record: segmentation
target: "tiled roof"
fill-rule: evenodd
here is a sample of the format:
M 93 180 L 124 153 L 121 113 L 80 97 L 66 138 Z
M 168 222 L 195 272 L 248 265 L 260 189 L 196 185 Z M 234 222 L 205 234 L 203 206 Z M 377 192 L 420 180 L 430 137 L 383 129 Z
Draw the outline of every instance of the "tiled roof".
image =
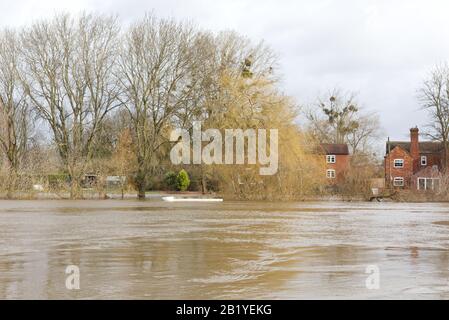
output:
M 425 154 L 426 153 L 430 154 L 435 153 L 439 153 L 443 150 L 443 146 L 441 142 L 419 142 L 419 149 L 421 154 Z M 398 141 L 391 141 L 390 144 L 390 148 L 388 142 L 386 144 L 386 154 L 388 154 L 389 150 L 393 150 L 396 146 L 398 146 L 410 153 L 410 147 L 411 143 L 410 142 Z
M 347 144 L 321 144 L 321 147 L 326 154 L 329 155 L 349 155 L 349 149 Z

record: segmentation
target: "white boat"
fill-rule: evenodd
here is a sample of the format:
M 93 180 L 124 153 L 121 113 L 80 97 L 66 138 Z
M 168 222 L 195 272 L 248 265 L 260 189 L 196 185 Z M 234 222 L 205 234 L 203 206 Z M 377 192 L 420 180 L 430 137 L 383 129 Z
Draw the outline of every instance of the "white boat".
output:
M 179 197 L 179 198 L 172 196 L 168 196 L 166 197 L 162 197 L 163 202 L 164 201 L 171 202 L 223 202 L 223 199 L 221 198 L 193 198 Z

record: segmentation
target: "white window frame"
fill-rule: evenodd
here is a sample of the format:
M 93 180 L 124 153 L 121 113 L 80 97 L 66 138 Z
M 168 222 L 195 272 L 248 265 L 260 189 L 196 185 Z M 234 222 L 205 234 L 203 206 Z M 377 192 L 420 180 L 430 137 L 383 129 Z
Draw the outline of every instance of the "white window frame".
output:
M 440 182 L 440 178 L 430 178 L 418 177 L 417 180 L 417 190 L 422 190 L 426 191 L 430 190 L 434 191 L 435 189 L 435 181 L 436 181 Z M 420 189 L 420 180 L 423 180 L 424 182 L 424 189 Z M 428 183 L 429 179 L 431 182 L 431 186 L 429 187 Z
M 330 164 L 335 164 L 336 162 L 336 155 L 327 155 L 326 158 L 327 163 Z
M 332 169 L 327 169 L 326 173 L 326 177 L 329 179 L 335 179 L 336 177 L 336 170 Z
M 394 164 L 394 168 L 404 168 L 404 159 L 394 159 L 393 164 Z M 398 163 L 402 163 L 401 164 L 399 167 Z
M 427 178 L 417 178 L 417 190 L 427 190 Z M 420 186 L 420 181 L 424 180 L 422 181 L 424 181 L 424 189 L 421 189 Z
M 405 181 L 403 177 L 394 177 L 393 182 L 393 186 L 396 187 L 404 187 Z
M 421 156 L 421 166 L 427 166 L 427 156 Z

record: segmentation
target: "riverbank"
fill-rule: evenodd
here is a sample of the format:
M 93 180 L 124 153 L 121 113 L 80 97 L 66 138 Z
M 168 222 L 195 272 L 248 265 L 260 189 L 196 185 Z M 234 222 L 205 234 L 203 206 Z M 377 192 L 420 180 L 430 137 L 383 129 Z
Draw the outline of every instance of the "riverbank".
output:
M 287 201 L 312 202 L 319 201 L 330 202 L 334 201 L 343 202 L 364 202 L 368 201 L 366 197 L 360 196 L 326 195 L 320 195 L 312 196 L 312 195 L 297 197 L 284 197 L 277 199 L 244 199 L 231 195 L 211 193 L 207 194 L 203 194 L 200 192 L 151 191 L 146 193 L 146 200 L 161 200 L 161 198 L 169 195 L 174 196 L 208 197 L 214 197 L 218 196 L 223 198 L 227 201 Z M 15 192 L 12 197 L 8 199 L 5 193 L 0 193 L 0 200 L 69 200 L 70 196 L 70 192 Z M 122 196 L 122 192 L 101 192 L 90 190 L 84 190 L 82 200 L 107 200 L 112 199 L 117 200 L 124 199 L 129 200 L 138 198 L 137 192 L 125 192 Z
M 69 192 L 16 192 L 11 197 L 7 197 L 6 193 L 0 193 L 0 200 L 71 200 Z M 188 191 L 184 192 L 168 191 L 148 191 L 146 195 L 145 199 L 150 200 L 162 200 L 162 198 L 168 196 L 191 197 L 200 198 L 223 197 L 227 200 L 239 200 L 231 196 L 225 196 L 214 193 L 203 194 L 200 192 Z M 121 192 L 99 192 L 91 190 L 84 190 L 82 198 L 76 200 L 131 200 L 138 199 L 138 192 L 126 192 L 122 194 Z
M 221 197 L 226 201 L 282 201 L 289 202 L 293 201 L 302 202 L 371 202 L 368 197 L 361 195 L 309 195 L 297 197 L 285 197 L 265 199 L 255 199 L 249 198 L 243 199 L 234 195 L 215 193 L 204 194 L 197 192 L 155 191 L 150 191 L 146 193 L 146 200 L 160 200 L 166 196 L 188 196 L 201 198 L 202 197 Z M 372 201 L 387 202 L 410 203 L 432 203 L 449 202 L 449 200 L 446 196 L 430 194 L 423 194 L 407 192 L 396 193 L 392 198 L 381 198 Z M 0 193 L 0 200 L 70 200 L 70 192 L 36 192 L 15 192 L 12 197 L 8 198 L 5 193 Z M 122 193 L 117 191 L 107 192 L 100 192 L 88 189 L 83 191 L 83 196 L 81 200 L 110 200 L 108 199 L 118 200 L 122 199 L 127 200 L 138 199 L 137 192 L 125 192 L 122 196 Z
M 14 200 L 70 200 L 70 192 L 17 192 L 9 199 Z M 121 192 L 101 192 L 90 190 L 83 190 L 83 196 L 81 200 L 100 200 L 117 199 L 115 200 L 124 199 L 137 199 L 138 197 L 137 192 L 126 192 L 122 194 Z M 165 196 L 170 195 L 184 195 L 197 196 L 197 197 L 204 196 L 199 192 L 177 192 L 155 191 L 146 192 L 146 199 L 159 199 Z M 9 200 L 5 193 L 0 193 L 0 200 Z
M 321 201 L 356 201 L 360 202 L 367 201 L 366 197 L 357 195 L 353 196 L 341 195 L 310 195 L 294 197 L 292 196 L 284 196 L 277 198 L 260 199 L 258 198 L 243 198 L 232 194 L 210 193 L 204 194 L 197 191 L 186 191 L 182 192 L 176 191 L 167 191 L 158 190 L 146 192 L 146 199 L 160 199 L 168 195 L 175 196 L 208 197 L 221 197 L 228 201 L 298 201 L 302 202 Z M 12 197 L 8 198 L 6 192 L 0 192 L 0 200 L 70 200 L 70 192 L 36 191 L 32 191 L 30 192 L 17 192 L 13 193 Z M 89 200 L 128 199 L 137 199 L 138 195 L 136 191 L 122 193 L 120 191 L 115 190 L 111 191 L 98 191 L 90 189 L 83 189 L 81 200 Z

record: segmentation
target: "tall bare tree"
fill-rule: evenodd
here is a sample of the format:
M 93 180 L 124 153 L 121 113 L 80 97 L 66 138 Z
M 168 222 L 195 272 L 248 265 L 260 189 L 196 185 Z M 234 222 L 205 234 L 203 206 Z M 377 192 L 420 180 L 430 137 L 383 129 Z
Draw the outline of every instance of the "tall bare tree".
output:
M 100 16 L 85 14 L 75 17 L 66 14 L 55 16 L 52 20 L 36 22 L 22 33 L 23 54 L 25 67 L 23 71 L 27 93 L 37 114 L 47 123 L 52 132 L 60 156 L 71 179 L 71 198 L 78 198 L 82 196 L 80 185 L 88 162 L 92 156 L 92 147 L 99 127 L 107 114 L 119 104 L 117 97 L 119 88 L 112 71 L 116 62 L 119 36 L 120 31 L 115 17 Z
M 427 110 L 430 118 L 430 122 L 428 126 L 427 136 L 434 140 L 442 142 L 445 150 L 445 162 L 447 167 L 449 160 L 448 154 L 449 148 L 449 67 L 446 63 L 435 67 L 430 73 L 428 77 L 424 82 L 422 88 L 420 89 L 419 96 L 423 109 Z
M 360 114 L 357 120 L 358 124 L 357 129 L 349 132 L 346 138 L 347 143 L 349 146 L 353 156 L 370 157 L 372 158 L 376 153 L 379 144 L 378 142 L 381 135 L 381 127 L 379 118 L 378 114 L 374 112 L 364 113 Z
M 17 178 L 20 164 L 26 150 L 31 123 L 29 115 L 29 110 L 24 90 L 21 84 L 18 72 L 18 67 L 20 59 L 20 52 L 18 38 L 15 32 L 6 30 L 0 34 L 0 148 L 7 162 L 7 167 L 9 174 L 8 180 L 7 197 L 10 198 L 15 188 Z
M 380 123 L 377 113 L 371 113 L 363 112 L 356 102 L 355 95 L 351 93 L 347 94 L 343 94 L 340 90 L 335 89 L 327 95 L 325 99 L 320 98 L 318 102 L 318 107 L 306 112 L 309 128 L 313 135 L 322 143 L 344 143 L 349 145 L 352 154 L 356 156 L 366 154 L 372 152 L 376 138 L 378 138 L 380 130 Z
M 191 76 L 192 64 L 201 62 L 192 59 L 195 36 L 195 32 L 190 26 L 169 20 L 160 20 L 148 14 L 144 19 L 131 26 L 124 37 L 117 76 L 121 83 L 123 91 L 122 100 L 129 112 L 132 122 L 134 142 L 137 155 L 137 170 L 135 180 L 137 185 L 139 198 L 144 198 L 149 176 L 159 161 L 158 154 L 162 147 L 169 142 L 167 131 L 171 125 L 177 122 L 180 109 L 192 95 L 195 87 Z

